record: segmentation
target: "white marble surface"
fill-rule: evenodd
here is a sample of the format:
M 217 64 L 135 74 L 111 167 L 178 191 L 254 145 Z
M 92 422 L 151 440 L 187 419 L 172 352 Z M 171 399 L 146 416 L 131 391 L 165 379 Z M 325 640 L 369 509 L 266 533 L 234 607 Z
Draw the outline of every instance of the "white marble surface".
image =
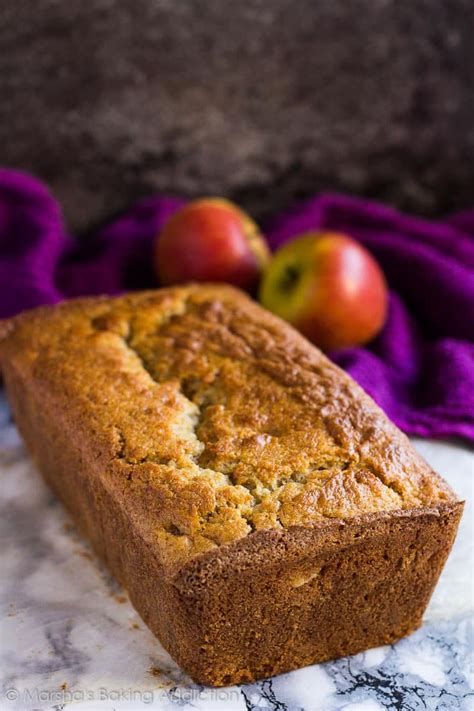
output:
M 64 510 L 42 482 L 10 421 L 4 397 L 0 394 L 0 602 L 2 609 L 0 636 L 0 711 L 38 710 L 123 711 L 184 707 L 195 709 L 309 711 L 449 710 L 474 708 L 473 611 L 474 580 L 473 519 L 474 484 L 474 453 L 461 445 L 417 440 L 415 444 L 432 466 L 442 472 L 467 503 L 458 539 L 426 614 L 424 626 L 413 635 L 390 647 L 377 648 L 353 657 L 314 666 L 251 685 L 214 690 L 196 686 L 185 677 L 140 620 L 126 598 L 75 533 Z

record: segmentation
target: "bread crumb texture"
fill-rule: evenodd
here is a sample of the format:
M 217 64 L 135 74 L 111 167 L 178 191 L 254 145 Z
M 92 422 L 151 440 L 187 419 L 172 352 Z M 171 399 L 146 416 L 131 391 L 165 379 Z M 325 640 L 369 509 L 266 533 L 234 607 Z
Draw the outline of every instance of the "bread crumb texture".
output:
M 163 557 L 183 560 L 213 547 L 233 542 L 259 529 L 315 526 L 325 518 L 350 519 L 364 513 L 417 508 L 456 498 L 445 482 L 428 468 L 401 432 L 391 424 L 371 399 L 345 374 L 290 327 L 271 315 L 243 294 L 228 286 L 190 286 L 130 294 L 116 299 L 86 299 L 34 310 L 15 319 L 0 348 L 2 361 L 8 361 L 25 380 L 32 381 L 44 407 L 44 416 L 60 418 L 65 429 L 130 513 L 159 542 Z

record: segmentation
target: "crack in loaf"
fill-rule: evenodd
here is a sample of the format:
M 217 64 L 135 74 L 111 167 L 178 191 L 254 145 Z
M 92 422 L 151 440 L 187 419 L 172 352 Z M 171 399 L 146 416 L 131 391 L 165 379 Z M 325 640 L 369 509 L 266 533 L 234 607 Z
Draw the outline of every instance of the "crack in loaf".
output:
M 253 679 L 395 639 L 416 627 L 451 544 L 461 509 L 451 489 L 429 467 L 361 389 L 291 328 L 230 287 L 193 285 L 108 299 L 87 299 L 27 313 L 4 326 L 0 357 L 17 422 L 39 466 L 117 576 L 126 585 L 139 612 L 182 666 L 200 681 L 217 684 Z

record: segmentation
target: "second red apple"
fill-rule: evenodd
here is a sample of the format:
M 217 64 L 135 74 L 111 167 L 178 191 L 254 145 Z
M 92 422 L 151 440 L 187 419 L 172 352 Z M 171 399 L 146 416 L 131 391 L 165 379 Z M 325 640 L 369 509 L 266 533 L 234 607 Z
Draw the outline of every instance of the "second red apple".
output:
M 276 252 L 265 273 L 260 288 L 260 299 L 264 306 L 292 324 L 310 340 L 324 350 L 329 350 L 363 344 L 372 339 L 380 330 L 385 322 L 387 307 L 387 288 L 383 274 L 377 262 L 365 248 L 353 239 L 341 234 L 313 232 L 303 235 L 286 244 Z

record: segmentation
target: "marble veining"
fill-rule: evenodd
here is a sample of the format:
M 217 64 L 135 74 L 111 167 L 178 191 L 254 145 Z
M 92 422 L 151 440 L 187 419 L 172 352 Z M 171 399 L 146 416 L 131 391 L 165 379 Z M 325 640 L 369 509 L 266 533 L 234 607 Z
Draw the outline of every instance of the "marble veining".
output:
M 473 581 L 474 559 L 473 539 L 474 453 L 458 444 L 416 440 L 416 446 L 432 465 L 441 472 L 468 503 L 455 547 L 429 606 L 422 629 L 395 645 L 373 649 L 355 656 L 299 670 L 257 683 L 224 689 L 209 689 L 193 684 L 174 663 L 135 613 L 124 593 L 97 560 L 71 524 L 66 512 L 41 480 L 25 450 L 10 417 L 5 397 L 0 393 L 0 526 L 1 546 L 0 711 L 61 711 L 69 708 L 80 711 L 122 711 L 177 708 L 234 711 L 295 711 L 474 710 L 473 607 Z

